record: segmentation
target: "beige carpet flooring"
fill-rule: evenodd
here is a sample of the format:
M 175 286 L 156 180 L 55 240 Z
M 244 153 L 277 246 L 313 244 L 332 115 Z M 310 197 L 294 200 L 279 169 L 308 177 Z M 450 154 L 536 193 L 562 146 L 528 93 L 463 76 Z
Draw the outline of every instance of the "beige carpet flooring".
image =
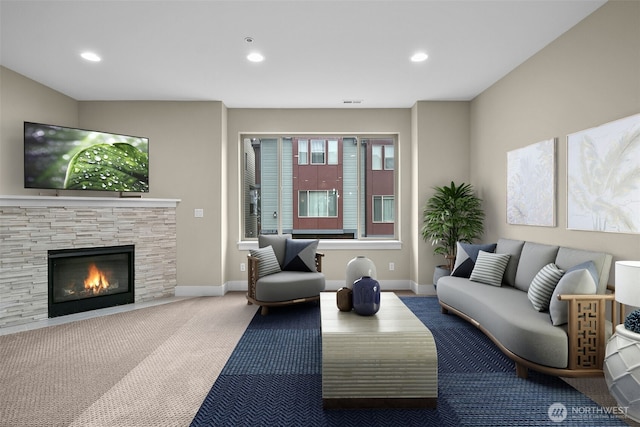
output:
M 243 293 L 230 293 L 222 297 L 195 298 L 143 309 L 8 335 L 0 337 L 0 425 L 4 427 L 101 426 L 188 426 L 256 311 L 256 306 L 248 306 Z
M 0 427 L 39 427 L 74 426 L 117 427 L 188 426 L 256 311 L 256 306 L 248 306 L 243 293 L 233 292 L 221 297 L 192 298 L 157 306 L 18 333 L 0 336 Z M 602 378 L 566 381 L 604 407 L 616 405 Z M 627 420 L 631 426 L 639 424 Z

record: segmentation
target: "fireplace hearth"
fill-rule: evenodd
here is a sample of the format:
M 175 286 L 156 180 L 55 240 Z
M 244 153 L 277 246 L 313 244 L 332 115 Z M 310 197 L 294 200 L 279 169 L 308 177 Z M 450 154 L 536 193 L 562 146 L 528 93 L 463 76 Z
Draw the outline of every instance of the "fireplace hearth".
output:
M 129 245 L 118 246 L 54 250 L 48 252 L 48 281 L 49 285 L 48 300 L 48 314 L 49 318 L 130 303 L 134 303 L 134 245 Z

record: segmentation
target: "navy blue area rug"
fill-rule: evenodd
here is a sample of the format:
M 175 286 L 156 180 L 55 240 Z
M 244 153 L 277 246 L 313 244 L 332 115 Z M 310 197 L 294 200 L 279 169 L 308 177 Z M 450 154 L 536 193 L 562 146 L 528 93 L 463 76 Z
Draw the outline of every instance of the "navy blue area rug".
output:
M 312 303 L 271 309 L 268 316 L 262 316 L 257 312 L 192 422 L 191 427 L 218 426 L 545 426 L 622 426 L 626 424 L 558 378 L 531 372 L 528 379 L 517 378 L 514 366 L 483 333 L 457 316 L 441 314 L 436 297 L 401 297 L 403 301 L 432 332 L 438 350 L 439 384 L 438 406 L 434 409 L 324 410 L 322 404 L 320 316 L 318 305 Z

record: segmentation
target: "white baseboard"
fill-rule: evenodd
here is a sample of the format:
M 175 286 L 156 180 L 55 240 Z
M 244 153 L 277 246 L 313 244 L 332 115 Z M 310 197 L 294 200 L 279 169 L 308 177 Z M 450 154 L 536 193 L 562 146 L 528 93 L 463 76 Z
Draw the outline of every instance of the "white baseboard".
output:
M 227 292 L 232 291 L 239 291 L 246 292 L 248 289 L 247 280 L 237 280 L 233 281 L 226 282 L 226 286 Z
M 412 290 L 411 285 L 411 281 L 407 280 L 379 280 L 381 290 L 385 291 L 408 290 Z M 336 291 L 342 287 L 346 286 L 345 280 L 327 280 L 325 289 L 328 291 Z
M 436 296 L 436 290 L 433 284 L 424 285 L 420 285 L 410 280 L 380 280 L 380 286 L 382 291 L 398 291 L 409 290 L 413 292 L 417 295 L 426 296 Z M 331 291 L 337 290 L 345 285 L 345 281 L 335 280 L 328 280 L 326 283 L 326 290 Z
M 411 284 L 411 289 L 415 294 L 423 296 L 433 296 L 437 295 L 435 286 L 433 284 L 423 285 L 418 284 L 412 281 Z
M 224 296 L 227 292 L 226 285 L 218 286 L 209 285 L 199 286 L 180 286 L 176 286 L 174 291 L 176 297 L 191 297 L 214 296 Z
M 184 286 L 175 286 L 175 297 L 224 296 L 227 292 L 238 291 L 247 291 L 247 284 L 246 280 L 229 281 L 222 285 Z M 436 295 L 435 287 L 431 284 L 427 285 L 421 285 L 409 280 L 380 280 L 380 286 L 383 291 L 394 290 L 392 291 L 410 290 L 419 295 Z M 326 291 L 336 291 L 345 285 L 344 280 L 326 280 Z

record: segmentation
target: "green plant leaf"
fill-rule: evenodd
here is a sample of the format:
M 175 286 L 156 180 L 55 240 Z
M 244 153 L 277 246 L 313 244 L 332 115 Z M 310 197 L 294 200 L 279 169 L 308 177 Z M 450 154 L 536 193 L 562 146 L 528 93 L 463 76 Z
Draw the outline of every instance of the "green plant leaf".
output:
M 103 143 L 94 145 L 79 152 L 70 160 L 65 180 L 65 189 L 85 189 L 142 192 L 148 191 L 148 156 L 137 148 L 125 143 L 107 144 Z
M 482 207 L 482 200 L 475 196 L 473 188 L 470 184 L 461 183 L 458 187 L 452 181 L 450 186 L 436 187 L 433 196 L 427 200 L 423 210 L 423 224 L 421 231 L 423 239 L 431 243 L 434 248 L 434 253 L 451 257 L 455 256 L 457 241 L 469 243 L 483 234 L 483 223 L 485 216 Z

